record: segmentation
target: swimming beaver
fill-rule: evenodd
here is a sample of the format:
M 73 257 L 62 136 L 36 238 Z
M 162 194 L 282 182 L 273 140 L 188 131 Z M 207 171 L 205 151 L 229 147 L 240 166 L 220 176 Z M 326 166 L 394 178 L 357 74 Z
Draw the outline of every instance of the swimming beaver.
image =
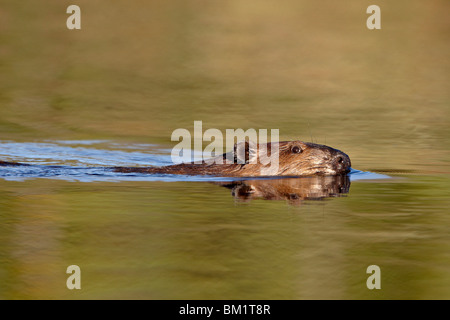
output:
M 242 142 L 235 144 L 233 152 L 226 153 L 198 164 L 192 162 L 160 167 L 117 167 L 113 168 L 116 172 L 129 173 L 147 173 L 170 174 L 195 175 L 210 175 L 228 177 L 286 176 L 334 175 L 347 174 L 350 170 L 351 165 L 350 158 L 345 153 L 327 146 L 318 144 L 299 141 L 284 141 L 279 143 L 258 144 L 251 142 Z M 251 161 L 264 155 L 269 156 L 275 155 L 278 146 L 278 158 L 279 164 L 275 169 L 268 164 L 266 166 L 259 161 Z M 213 160 L 222 160 L 223 163 L 219 164 Z

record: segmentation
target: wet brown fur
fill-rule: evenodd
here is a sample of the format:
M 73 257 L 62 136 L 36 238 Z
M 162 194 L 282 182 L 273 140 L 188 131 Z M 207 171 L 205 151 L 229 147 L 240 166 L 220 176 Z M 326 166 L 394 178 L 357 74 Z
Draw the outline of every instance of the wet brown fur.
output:
M 236 145 L 233 153 L 226 153 L 215 158 L 213 160 L 223 159 L 223 164 L 211 163 L 214 161 L 208 161 L 197 164 L 192 162 L 160 167 L 115 167 L 114 171 L 124 173 L 143 173 L 166 174 L 195 175 L 208 175 L 228 177 L 284 176 L 336 175 L 344 174 L 350 171 L 351 164 L 350 159 L 345 153 L 336 149 L 323 145 L 299 141 L 284 141 L 277 144 L 271 143 L 258 145 L 246 142 L 242 142 Z M 261 155 L 269 156 L 276 151 L 277 145 L 279 154 L 279 163 L 277 171 L 270 167 L 270 163 L 266 165 L 262 164 L 259 160 Z M 238 146 L 245 149 L 245 160 L 236 155 Z M 258 157 L 256 163 L 251 163 L 254 156 Z M 300 153 L 294 152 L 300 148 Z M 243 163 L 237 163 L 239 159 Z

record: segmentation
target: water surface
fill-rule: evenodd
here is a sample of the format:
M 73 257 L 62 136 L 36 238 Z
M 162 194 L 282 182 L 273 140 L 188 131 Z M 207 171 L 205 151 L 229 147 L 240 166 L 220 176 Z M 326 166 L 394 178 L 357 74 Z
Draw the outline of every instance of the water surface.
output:
M 382 17 L 382 30 L 367 30 L 366 25 L 368 3 L 325 1 L 192 1 L 76 1 L 82 11 L 82 30 L 73 31 L 66 29 L 66 8 L 72 2 L 43 0 L 38 7 L 29 1 L 2 0 L 0 15 L 0 160 L 27 162 L 31 167 L 0 168 L 0 299 L 97 299 L 101 298 L 150 299 L 450 299 L 450 167 L 450 59 L 449 1 L 377 1 Z M 306 180 L 289 180 L 266 182 L 242 181 L 237 184 L 216 179 L 158 176 L 122 176 L 98 168 L 119 165 L 141 166 L 170 163 L 171 133 L 179 127 L 192 131 L 195 120 L 202 120 L 204 128 L 280 129 L 280 140 L 306 140 L 329 145 L 350 155 L 354 170 L 347 181 L 338 182 Z M 66 289 L 66 267 L 73 264 L 81 266 L 82 290 Z M 373 263 L 381 268 L 381 290 L 368 290 L 366 268 Z

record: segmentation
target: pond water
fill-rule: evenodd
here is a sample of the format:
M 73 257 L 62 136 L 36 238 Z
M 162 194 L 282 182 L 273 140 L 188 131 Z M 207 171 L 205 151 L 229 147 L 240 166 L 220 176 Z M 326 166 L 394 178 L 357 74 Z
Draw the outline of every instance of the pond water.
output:
M 44 0 L 38 8 L 22 1 L 5 0 L 0 15 L 0 161 L 17 161 L 30 166 L 0 167 L 0 299 L 450 299 L 450 41 L 449 1 L 378 1 L 382 16 L 382 30 L 367 30 L 366 5 L 354 0 L 343 6 L 334 1 L 263 1 L 163 1 L 116 2 L 77 0 L 82 12 L 82 30 L 66 29 L 66 3 Z M 353 170 L 348 176 L 277 179 L 243 179 L 157 175 L 119 174 L 105 168 L 113 166 L 170 165 L 171 133 L 179 127 L 192 131 L 194 122 L 202 120 L 205 129 L 280 129 L 280 140 L 312 141 L 334 147 L 350 155 Z M 81 270 L 81 290 L 68 290 L 66 267 L 77 264 Z M 367 289 L 369 265 L 379 265 L 381 289 Z

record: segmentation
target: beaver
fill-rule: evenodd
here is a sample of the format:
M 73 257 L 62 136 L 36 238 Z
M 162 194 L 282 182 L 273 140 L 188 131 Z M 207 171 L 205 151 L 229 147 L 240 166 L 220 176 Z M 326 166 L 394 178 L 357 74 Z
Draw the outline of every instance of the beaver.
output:
M 246 141 L 235 144 L 233 151 L 212 158 L 207 160 L 203 160 L 199 163 L 191 162 L 159 167 L 113 167 L 114 171 L 124 173 L 144 173 L 167 174 L 194 175 L 208 175 L 226 177 L 249 177 L 272 176 L 300 176 L 323 175 L 341 175 L 350 172 L 351 166 L 351 162 L 349 156 L 341 151 L 327 146 L 314 143 L 298 141 L 286 141 L 263 144 L 257 144 L 250 141 Z M 263 156 L 277 156 L 278 152 L 278 166 L 274 167 L 269 164 L 264 165 L 261 161 L 252 161 Z

